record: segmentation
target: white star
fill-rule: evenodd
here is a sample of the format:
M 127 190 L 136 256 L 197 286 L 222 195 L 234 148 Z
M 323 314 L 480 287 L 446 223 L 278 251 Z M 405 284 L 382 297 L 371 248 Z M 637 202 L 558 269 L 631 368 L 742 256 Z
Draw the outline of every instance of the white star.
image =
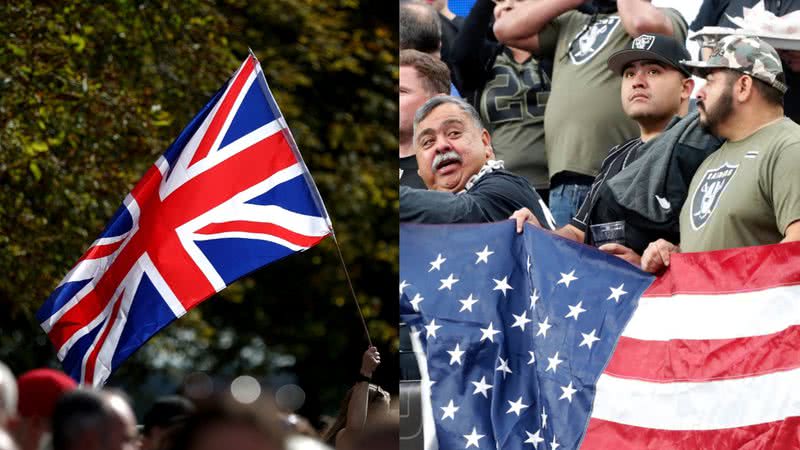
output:
M 556 450 L 560 445 L 561 444 L 557 443 L 555 434 L 554 434 L 552 443 L 551 441 L 550 444 L 551 446 L 551 450 Z
M 400 283 L 399 288 L 399 292 L 401 296 L 403 294 L 403 290 L 411 284 L 409 284 L 405 281 L 407 280 L 404 280 Z
M 452 351 L 447 351 L 447 353 L 451 355 L 450 363 L 448 364 L 452 365 L 455 363 L 462 365 L 461 358 L 465 352 L 461 350 L 460 349 L 460 345 L 458 342 L 455 347 Z
M 514 413 L 518 416 L 519 416 L 522 410 L 528 408 L 529 405 L 526 405 L 522 403 L 522 396 L 520 396 L 518 400 L 515 402 L 508 400 L 507 401 L 510 405 L 510 407 L 506 414 Z
M 560 359 L 559 358 L 559 352 L 556 352 L 556 353 L 553 357 L 549 358 L 547 358 L 549 362 L 547 369 L 544 371 L 548 371 L 551 370 L 555 373 L 558 365 L 565 361 Z
M 566 398 L 570 404 L 572 400 L 572 396 L 577 392 L 577 390 L 573 388 L 573 383 L 570 381 L 569 385 L 560 387 L 563 393 L 559 399 L 560 400 Z
M 550 317 L 546 317 L 544 321 L 545 322 L 538 322 L 539 329 L 536 335 L 537 336 L 542 335 L 546 337 L 547 332 L 552 326 L 552 325 L 548 323 Z
M 533 351 L 528 351 L 529 355 L 530 355 L 530 359 L 527 363 L 527 365 L 531 365 L 535 363 L 535 355 Z
M 532 266 L 530 254 L 529 256 L 528 254 L 527 259 L 527 272 L 530 273 L 531 266 Z
M 431 337 L 436 337 L 436 332 L 441 326 L 435 324 L 435 319 L 432 319 L 430 323 L 424 327 L 427 331 L 426 337 L 430 338 Z
M 442 286 L 437 290 L 441 290 L 447 288 L 448 290 L 452 290 L 452 285 L 459 281 L 459 279 L 454 278 L 453 274 L 451 273 L 447 279 L 442 279 L 440 280 L 442 284 Z
M 485 382 L 486 378 L 484 375 L 479 382 L 472 381 L 471 383 L 475 386 L 475 391 L 474 389 L 473 395 L 481 394 L 488 399 L 488 390 L 494 386 Z
M 591 349 L 594 342 L 600 340 L 595 334 L 597 329 L 593 329 L 589 334 L 583 333 L 580 334 L 584 337 L 582 341 L 579 345 L 579 347 L 586 345 L 589 349 Z
M 570 274 L 560 273 L 562 277 L 557 283 L 558 284 L 565 284 L 567 288 L 571 282 L 578 279 L 578 278 L 574 276 L 575 270 L 574 270 L 569 273 Z
M 464 312 L 462 311 L 468 310 L 472 313 L 472 306 L 473 304 L 478 302 L 478 299 L 473 299 L 473 297 L 471 293 L 467 299 L 459 300 L 463 305 L 459 311 L 460 312 Z
M 538 295 L 537 291 L 535 288 L 530 297 L 531 305 L 530 304 L 530 309 L 535 309 L 536 303 L 540 298 Z
M 544 407 L 543 407 L 541 416 L 542 420 L 542 428 L 545 429 L 547 424 L 547 420 L 548 416 L 545 411 Z
M 531 434 L 530 432 L 526 431 L 524 432 L 527 434 L 528 438 L 524 443 L 529 443 L 533 445 L 535 447 L 537 447 L 539 443 L 544 442 L 544 439 L 540 437 L 541 428 L 535 433 Z
M 500 364 L 496 369 L 495 371 L 501 371 L 503 372 L 503 376 L 505 379 L 506 373 L 513 373 L 511 369 L 508 366 L 508 360 L 504 360 L 502 357 L 498 357 Z
M 532 322 L 531 320 L 527 318 L 527 311 L 523 311 L 522 315 L 517 315 L 512 313 L 512 315 L 515 319 L 515 321 L 512 327 L 519 327 L 524 333 L 525 329 L 525 325 L 528 323 Z
M 513 288 L 507 283 L 508 275 L 501 280 L 493 279 L 493 280 L 496 284 L 496 286 L 492 289 L 495 290 L 500 290 L 503 292 L 504 298 L 506 295 L 506 291 L 509 290 L 513 290 Z
M 623 290 L 624 284 L 622 284 L 617 288 L 609 287 L 611 288 L 609 288 L 612 292 L 610 296 L 606 299 L 612 299 L 617 303 L 619 302 L 620 298 L 620 296 L 627 294 L 627 292 Z
M 493 322 L 490 322 L 490 324 L 488 328 L 480 328 L 482 335 L 480 342 L 481 342 L 486 339 L 489 339 L 493 344 L 493 337 L 496 333 L 497 334 L 501 332 L 498 330 L 493 329 Z
M 453 420 L 454 420 L 454 416 L 456 411 L 458 411 L 459 407 L 454 406 L 454 403 L 452 399 L 451 399 L 446 407 L 440 407 L 440 409 L 442 409 L 444 413 L 441 419 L 442 420 L 443 420 L 449 417 Z
M 564 317 L 567 318 L 574 317 L 574 318 L 577 322 L 579 314 L 586 311 L 587 310 L 582 308 L 582 301 L 580 301 L 575 305 L 567 305 L 570 310 L 570 312 Z
M 488 264 L 488 256 L 489 256 L 496 252 L 490 251 L 488 249 L 488 244 L 484 249 L 483 251 L 474 253 L 478 256 L 478 258 L 475 263 L 476 264 L 480 263 L 482 261 Z
M 442 263 L 446 261 L 446 258 L 442 258 L 442 254 L 438 254 L 436 260 L 430 262 L 431 267 L 428 272 L 430 272 L 434 270 L 441 270 L 441 267 Z
M 420 303 L 425 299 L 419 295 L 419 293 L 418 292 L 410 302 L 414 310 L 415 311 L 419 311 L 419 303 Z
M 479 442 L 478 442 L 481 438 L 485 437 L 485 435 L 481 435 L 476 433 L 476 427 L 473 427 L 472 433 L 468 435 L 463 435 L 464 438 L 467 439 L 467 443 L 464 449 L 468 448 L 473 445 L 477 448 L 479 448 Z

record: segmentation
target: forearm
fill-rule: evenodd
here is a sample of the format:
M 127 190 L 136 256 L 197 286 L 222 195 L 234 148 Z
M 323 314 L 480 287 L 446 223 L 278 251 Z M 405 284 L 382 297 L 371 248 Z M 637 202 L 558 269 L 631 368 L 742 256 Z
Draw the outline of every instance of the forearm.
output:
M 401 185 L 400 194 L 400 222 L 428 223 L 433 224 L 450 223 L 483 222 L 480 207 L 467 195 L 458 195 L 447 192 L 443 192 L 409 188 Z
M 535 36 L 550 22 L 563 13 L 576 8 L 582 4 L 584 0 L 537 0 L 517 3 L 512 14 L 506 14 L 494 24 L 494 33 L 499 41 L 511 46 L 519 47 L 519 42 Z
M 554 231 L 555 234 L 576 242 L 584 242 L 585 236 L 584 232 L 572 225 L 569 224 Z
M 655 33 L 673 36 L 673 28 L 672 23 L 662 10 L 654 6 L 648 0 L 618 0 L 617 5 L 620 18 L 628 34 L 633 37 L 637 37 L 642 34 L 647 33 Z
M 348 410 L 345 429 L 349 432 L 360 432 L 364 427 L 366 423 L 368 407 L 367 403 L 368 399 L 369 383 L 365 381 L 358 381 L 354 387 L 352 395 L 348 405 Z

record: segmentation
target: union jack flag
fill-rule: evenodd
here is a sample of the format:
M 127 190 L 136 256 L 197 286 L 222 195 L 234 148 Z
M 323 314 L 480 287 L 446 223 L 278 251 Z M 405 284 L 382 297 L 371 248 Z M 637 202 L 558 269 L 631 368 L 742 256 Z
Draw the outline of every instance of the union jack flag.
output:
M 38 311 L 37 318 L 53 343 L 66 372 L 83 384 L 102 385 L 117 367 L 156 332 L 238 278 L 266 264 L 317 244 L 332 232 L 329 217 L 287 125 L 272 96 L 258 61 L 251 54 L 226 84 L 208 102 L 131 191 L 100 237 L 93 243 Z

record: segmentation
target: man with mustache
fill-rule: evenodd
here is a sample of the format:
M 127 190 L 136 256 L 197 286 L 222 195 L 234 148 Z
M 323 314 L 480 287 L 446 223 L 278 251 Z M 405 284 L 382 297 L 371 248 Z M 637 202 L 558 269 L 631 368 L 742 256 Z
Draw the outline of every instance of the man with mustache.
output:
M 525 207 L 529 208 L 540 223 L 552 229 L 553 221 L 548 209 L 537 193 L 524 178 L 504 170 L 502 161 L 495 160 L 489 133 L 483 126 L 476 110 L 467 102 L 451 96 L 437 96 L 430 99 L 417 110 L 413 124 L 413 138 L 420 176 L 429 190 L 400 187 L 400 222 L 437 223 L 472 223 L 504 220 L 515 210 Z
M 689 58 L 689 54 L 683 45 L 670 36 L 655 34 L 643 34 L 633 41 L 628 49 L 614 53 L 607 61 L 608 69 L 622 77 L 620 95 L 623 112 L 639 125 L 640 136 L 613 147 L 608 153 L 585 201 L 568 225 L 556 230 L 556 234 L 574 241 L 600 245 L 590 226 L 624 221 L 624 243 L 610 243 L 599 246 L 601 250 L 639 266 L 641 254 L 649 243 L 661 237 L 678 239 L 678 213 L 695 169 L 721 142 L 699 129 L 696 112 L 688 115 L 689 99 L 694 86 L 688 70 L 681 66 L 680 60 Z M 511 217 L 517 220 L 517 230 L 521 233 L 523 222 L 530 219 L 529 211 L 520 210 Z M 640 198 L 648 199 L 648 203 L 635 203 Z M 634 197 L 629 202 L 626 194 Z
M 684 64 L 708 82 L 697 94 L 701 124 L 714 134 L 727 139 L 726 143 L 706 159 L 694 175 L 680 218 L 681 239 L 680 248 L 664 239 L 652 243 L 642 257 L 642 270 L 656 272 L 669 265 L 670 254 L 679 251 L 696 252 L 800 240 L 800 126 L 784 116 L 783 98 L 787 88 L 781 63 L 776 50 L 759 38 L 733 34 L 720 40 L 706 62 L 685 60 Z

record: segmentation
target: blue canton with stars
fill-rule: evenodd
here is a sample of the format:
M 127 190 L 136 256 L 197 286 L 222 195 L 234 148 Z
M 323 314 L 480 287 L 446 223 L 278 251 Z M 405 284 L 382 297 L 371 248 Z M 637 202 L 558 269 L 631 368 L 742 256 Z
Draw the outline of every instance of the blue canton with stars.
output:
M 432 409 L 439 449 L 503 449 L 530 448 L 552 450 L 576 449 L 584 436 L 592 408 L 596 382 L 608 362 L 625 324 L 630 320 L 640 296 L 654 279 L 626 262 L 528 225 L 522 235 L 516 233 L 513 220 L 490 224 L 433 226 L 429 225 L 401 224 L 400 314 L 424 348 L 430 382 Z

